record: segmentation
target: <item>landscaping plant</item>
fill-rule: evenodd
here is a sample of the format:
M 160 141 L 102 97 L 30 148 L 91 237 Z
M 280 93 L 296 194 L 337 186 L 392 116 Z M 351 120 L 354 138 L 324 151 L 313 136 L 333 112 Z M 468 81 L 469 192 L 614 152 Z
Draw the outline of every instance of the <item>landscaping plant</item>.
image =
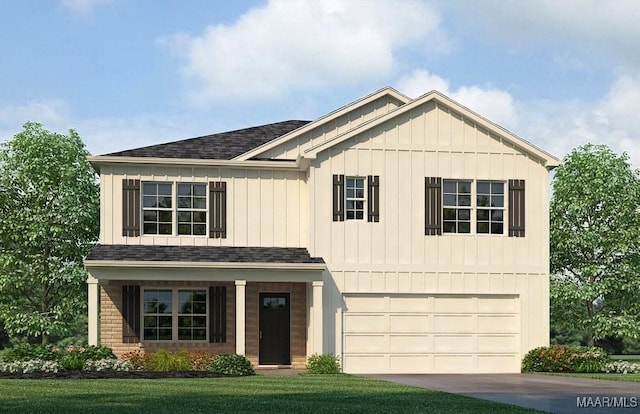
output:
M 335 374 L 340 373 L 340 366 L 338 357 L 330 353 L 320 354 L 315 353 L 308 358 L 307 363 L 307 372 L 314 374 Z
M 254 375 L 255 371 L 250 361 L 244 355 L 234 354 L 223 354 L 216 357 L 211 364 L 210 371 L 221 374 L 236 376 L 243 376 Z
M 596 372 L 602 372 L 607 364 L 611 361 L 607 353 L 603 349 L 596 347 L 570 346 L 554 345 L 550 347 L 540 347 L 529 351 L 523 360 L 522 367 L 522 372 L 573 372 L 577 373 Z

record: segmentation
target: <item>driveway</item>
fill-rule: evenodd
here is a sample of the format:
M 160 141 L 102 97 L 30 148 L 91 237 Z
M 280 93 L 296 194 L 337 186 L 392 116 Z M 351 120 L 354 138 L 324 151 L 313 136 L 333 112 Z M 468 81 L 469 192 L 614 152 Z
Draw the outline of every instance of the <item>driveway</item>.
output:
M 600 380 L 532 374 L 380 374 L 363 376 L 387 381 L 457 394 L 536 409 L 554 413 L 640 413 L 640 383 Z

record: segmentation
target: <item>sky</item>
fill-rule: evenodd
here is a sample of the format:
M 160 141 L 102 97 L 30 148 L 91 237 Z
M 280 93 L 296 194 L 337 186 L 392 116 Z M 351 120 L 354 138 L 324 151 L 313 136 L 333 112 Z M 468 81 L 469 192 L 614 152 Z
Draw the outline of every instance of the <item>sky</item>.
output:
M 21 130 L 26 121 L 41 122 L 49 130 L 64 133 L 75 128 L 93 155 L 293 119 L 312 120 L 388 85 L 413 98 L 435 89 L 560 158 L 576 147 L 587 143 L 606 144 L 618 153 L 627 152 L 636 168 L 640 163 L 640 0 L 261 0 L 0 0 L 0 141 L 8 140 Z

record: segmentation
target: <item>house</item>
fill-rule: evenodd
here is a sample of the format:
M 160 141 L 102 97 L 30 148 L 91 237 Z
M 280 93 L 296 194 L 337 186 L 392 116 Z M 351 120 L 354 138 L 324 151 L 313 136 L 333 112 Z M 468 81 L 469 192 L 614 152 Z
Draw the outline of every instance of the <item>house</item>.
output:
M 413 100 L 387 87 L 312 121 L 288 121 L 91 157 L 101 179 L 100 242 L 87 258 L 89 297 L 89 343 L 110 346 L 117 355 L 133 350 L 182 349 L 245 354 L 255 365 L 302 367 L 313 352 L 338 354 L 345 373 L 484 373 L 519 372 L 522 356 L 533 347 L 549 345 L 549 172 L 560 160 L 435 91 Z

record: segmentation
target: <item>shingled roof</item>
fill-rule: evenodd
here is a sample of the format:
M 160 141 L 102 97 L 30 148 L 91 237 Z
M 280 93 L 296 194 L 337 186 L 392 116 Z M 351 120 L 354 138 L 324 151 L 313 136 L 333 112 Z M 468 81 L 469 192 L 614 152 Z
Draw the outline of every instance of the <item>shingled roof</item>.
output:
M 86 259 L 88 261 L 106 260 L 111 261 L 156 261 L 213 263 L 218 262 L 247 263 L 285 263 L 304 264 L 325 263 L 322 258 L 311 257 L 306 248 L 252 247 L 201 246 L 165 246 L 143 245 L 100 245 L 95 246 Z
M 106 156 L 141 157 L 195 159 L 208 159 L 229 160 L 305 125 L 311 121 L 290 120 L 282 122 L 253 127 L 177 141 L 106 154 Z

